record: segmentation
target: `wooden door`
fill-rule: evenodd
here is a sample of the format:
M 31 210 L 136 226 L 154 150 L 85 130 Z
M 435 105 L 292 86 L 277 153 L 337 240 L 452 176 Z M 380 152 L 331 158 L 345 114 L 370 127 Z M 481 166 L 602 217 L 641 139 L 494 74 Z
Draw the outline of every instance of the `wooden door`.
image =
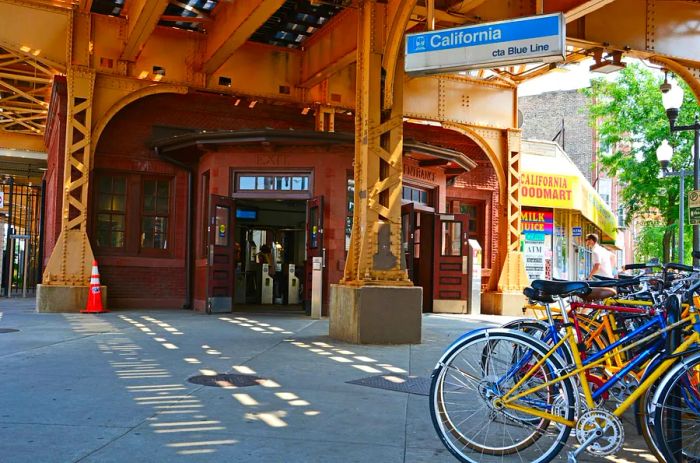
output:
M 433 259 L 434 264 L 433 271 L 433 312 L 466 313 L 467 292 L 468 218 L 466 214 L 435 214 L 434 234 L 435 232 Z
M 314 257 L 321 257 L 325 260 L 324 252 L 325 254 L 323 235 L 323 197 L 319 196 L 308 200 L 307 203 L 306 244 L 305 287 L 304 288 L 304 304 L 306 312 L 310 314 L 311 307 L 312 287 L 312 262 Z M 326 277 L 324 270 L 324 282 Z
M 218 312 L 232 312 L 233 305 L 235 282 L 235 247 L 233 231 L 235 224 L 235 201 L 227 196 L 210 195 L 209 228 L 209 244 L 207 290 L 207 313 Z

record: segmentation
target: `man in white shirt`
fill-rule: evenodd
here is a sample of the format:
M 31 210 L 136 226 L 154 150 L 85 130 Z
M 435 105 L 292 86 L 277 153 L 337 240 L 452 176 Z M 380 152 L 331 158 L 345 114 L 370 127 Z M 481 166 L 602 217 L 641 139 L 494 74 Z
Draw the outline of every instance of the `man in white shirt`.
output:
M 604 277 L 613 278 L 612 265 L 612 253 L 598 244 L 598 236 L 595 234 L 587 234 L 585 241 L 586 246 L 591 249 L 592 255 L 592 261 L 593 265 L 591 271 L 588 276 L 588 279 L 592 279 L 593 275 L 599 275 Z

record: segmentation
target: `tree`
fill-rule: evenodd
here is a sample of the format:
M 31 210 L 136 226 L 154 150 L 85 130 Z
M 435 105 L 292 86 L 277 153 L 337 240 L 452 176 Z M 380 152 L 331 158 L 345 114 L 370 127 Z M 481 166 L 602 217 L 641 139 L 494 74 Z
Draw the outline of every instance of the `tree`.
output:
M 668 139 L 675 152 L 670 164 L 673 171 L 684 167 L 692 173 L 692 156 L 693 134 L 686 132 L 671 134 L 668 120 L 663 107 L 659 86 L 663 81 L 663 76 L 656 75 L 640 63 L 631 63 L 612 80 L 601 78 L 592 80 L 590 87 L 582 91 L 589 99 L 588 107 L 591 125 L 597 128 L 600 144 L 598 159 L 609 176 L 617 178 L 623 187 L 621 201 L 629 221 L 642 218 L 641 240 L 657 240 L 662 236 L 661 243 L 638 242 L 639 249 L 644 249 L 644 256 L 662 258 L 665 262 L 670 261 L 672 239 L 678 228 L 679 179 L 675 177 L 660 178 L 660 169 L 656 157 L 656 150 L 664 138 Z M 692 93 L 684 82 L 678 81 L 684 90 L 684 100 L 678 124 L 692 123 L 698 105 Z M 692 177 L 686 177 L 686 191 L 692 190 Z M 654 249 L 661 251 L 662 255 L 647 255 Z M 692 244 L 690 239 L 685 242 L 691 248 Z M 650 227 L 656 230 L 645 230 Z

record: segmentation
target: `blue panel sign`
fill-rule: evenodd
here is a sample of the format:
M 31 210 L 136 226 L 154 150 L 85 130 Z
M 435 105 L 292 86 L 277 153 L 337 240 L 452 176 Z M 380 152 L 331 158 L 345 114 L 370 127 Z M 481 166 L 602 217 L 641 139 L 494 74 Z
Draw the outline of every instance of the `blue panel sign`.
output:
M 572 236 L 574 237 L 578 237 L 582 236 L 582 227 L 572 227 Z
M 406 55 L 405 66 L 406 72 L 414 74 L 423 74 L 493 67 L 532 62 L 551 62 L 564 60 L 565 47 L 565 22 L 563 14 L 558 14 L 536 16 L 470 26 L 408 34 L 406 38 Z

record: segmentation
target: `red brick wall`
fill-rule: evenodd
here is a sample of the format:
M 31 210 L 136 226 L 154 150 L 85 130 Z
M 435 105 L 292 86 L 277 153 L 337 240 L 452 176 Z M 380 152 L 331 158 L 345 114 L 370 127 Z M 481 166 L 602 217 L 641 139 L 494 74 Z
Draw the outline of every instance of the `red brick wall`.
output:
M 486 222 L 485 227 L 488 243 L 490 247 L 489 252 L 490 256 L 490 260 L 485 263 L 487 268 L 492 268 L 494 262 L 496 261 L 498 253 L 499 222 L 500 216 L 500 204 L 498 179 L 496 173 L 489 160 L 478 160 L 479 166 L 473 170 L 456 178 L 454 185 L 447 188 L 447 198 L 468 198 L 481 199 L 486 197 L 490 197 L 490 205 L 486 205 L 485 218 Z
M 57 76 L 55 77 L 45 135 L 45 143 L 47 147 L 47 170 L 43 179 L 46 181 L 45 198 L 44 227 L 44 260 L 41 264 L 45 266 L 54 248 L 60 234 L 62 215 L 63 183 L 64 168 L 67 103 L 67 90 L 65 77 Z

